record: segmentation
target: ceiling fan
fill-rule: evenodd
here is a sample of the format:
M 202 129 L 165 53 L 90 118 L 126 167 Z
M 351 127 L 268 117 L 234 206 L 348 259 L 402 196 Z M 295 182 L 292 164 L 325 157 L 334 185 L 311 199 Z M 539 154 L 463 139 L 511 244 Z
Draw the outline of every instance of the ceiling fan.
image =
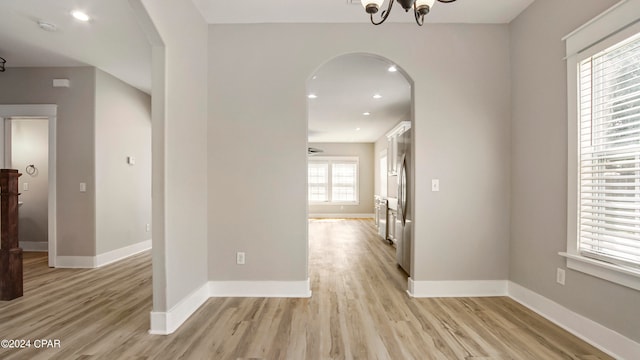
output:
M 324 152 L 324 150 L 317 148 L 312 147 L 308 147 L 308 155 L 311 156 L 316 155 L 320 153 Z

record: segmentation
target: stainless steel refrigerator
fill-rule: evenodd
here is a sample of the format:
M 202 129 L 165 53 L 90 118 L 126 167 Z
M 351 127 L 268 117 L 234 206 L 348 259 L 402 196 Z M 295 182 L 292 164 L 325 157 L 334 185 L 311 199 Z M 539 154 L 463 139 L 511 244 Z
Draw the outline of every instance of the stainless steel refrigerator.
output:
M 408 129 L 404 133 L 397 135 L 398 187 L 398 206 L 395 232 L 397 241 L 396 247 L 397 259 L 397 263 L 411 276 L 412 265 L 411 261 L 412 257 L 412 244 L 413 206 L 412 201 L 413 197 L 411 181 L 413 177 L 412 166 L 411 137 L 412 130 Z

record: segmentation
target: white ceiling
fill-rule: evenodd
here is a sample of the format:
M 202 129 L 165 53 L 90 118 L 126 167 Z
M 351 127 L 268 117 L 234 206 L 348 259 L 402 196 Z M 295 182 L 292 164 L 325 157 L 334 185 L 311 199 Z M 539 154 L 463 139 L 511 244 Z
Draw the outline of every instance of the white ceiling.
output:
M 392 64 L 388 60 L 365 54 L 350 54 L 336 58 L 323 65 L 308 82 L 308 94 L 315 94 L 318 98 L 308 100 L 309 108 L 309 142 L 374 142 L 400 121 L 410 120 L 411 104 L 411 86 L 400 71 L 390 73 L 388 69 Z M 376 94 L 382 95 L 379 99 L 372 98 Z M 368 111 L 370 115 L 362 115 Z
M 218 0 L 192 0 L 200 10 L 207 22 L 215 24 L 236 23 L 355 23 L 368 22 L 369 18 L 359 0 L 246 0 L 240 1 Z M 459 0 L 448 4 L 436 2 L 432 10 L 424 20 L 428 23 L 509 23 L 535 0 Z M 395 4 L 387 22 L 415 22 L 413 16 L 404 12 L 399 4 Z M 386 8 L 388 0 L 382 6 Z
M 94 66 L 103 70 L 146 92 L 151 92 L 151 48 L 137 21 L 127 0 L 3 0 L 0 6 L 0 56 L 7 60 L 6 66 L 8 72 L 13 67 L 41 67 Z M 91 16 L 92 20 L 87 23 L 78 22 L 69 14 L 76 9 L 81 9 Z M 40 20 L 56 25 L 58 31 L 50 32 L 42 30 L 36 23 Z
M 137 22 L 128 0 L 2 0 L 0 15 L 0 56 L 6 59 L 7 72 L 14 67 L 40 67 L 95 66 L 148 93 L 151 88 L 151 47 Z M 355 94 L 368 94 L 368 77 L 361 71 L 360 81 L 354 78 L 348 87 L 343 84 L 342 88 L 323 82 L 322 78 L 339 80 L 347 76 L 339 70 L 353 65 L 354 59 L 338 59 L 346 62 L 333 64 L 319 70 L 319 81 L 309 87 L 316 86 L 319 93 L 333 86 L 334 96 L 320 95 L 310 106 L 310 137 L 316 141 L 372 141 L 384 133 L 380 118 L 382 114 L 396 122 L 406 114 L 400 114 L 399 99 L 405 96 L 406 88 L 393 95 L 396 84 L 389 83 L 382 100 L 374 104 L 366 104 L 372 99 L 364 97 L 362 104 Z M 240 1 L 218 0 L 192 0 L 209 23 L 369 23 L 369 19 L 358 0 L 246 0 Z M 535 0 L 459 0 L 455 3 L 447 4 L 437 2 L 425 21 L 433 23 L 508 23 Z M 396 4 L 389 18 L 388 22 L 414 22 L 413 17 Z M 93 18 L 89 23 L 80 23 L 69 15 L 74 8 L 84 10 Z M 366 107 L 374 109 L 368 122 L 350 115 Z M 335 129 L 342 125 L 349 133 L 329 135 L 329 125 L 333 122 L 326 119 L 334 119 Z M 44 31 L 36 24 L 40 20 L 53 24 L 58 28 L 55 32 Z M 377 75 L 381 70 L 373 63 L 358 68 Z M 391 105 L 386 109 L 379 106 L 389 100 Z M 359 134 L 352 134 L 355 127 L 361 127 Z M 322 126 L 317 119 L 323 119 L 328 122 Z M 375 126 L 382 133 L 373 134 Z

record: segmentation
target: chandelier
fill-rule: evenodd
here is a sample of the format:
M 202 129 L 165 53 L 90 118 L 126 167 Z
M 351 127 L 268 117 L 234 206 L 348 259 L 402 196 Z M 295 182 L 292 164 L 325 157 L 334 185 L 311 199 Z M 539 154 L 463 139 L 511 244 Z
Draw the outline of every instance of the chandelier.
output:
M 4 72 L 5 70 L 5 66 L 6 60 L 4 58 L 0 57 L 0 72 Z
M 436 0 L 397 0 L 407 13 L 412 7 L 416 22 L 420 26 L 422 26 L 424 22 L 424 16 L 429 13 Z M 382 11 L 380 20 L 376 22 L 374 19 L 374 15 L 378 12 L 384 1 L 385 0 L 361 0 L 361 2 L 366 11 L 370 16 L 372 24 L 377 25 L 381 24 L 386 20 L 390 13 L 395 0 L 390 0 L 387 9 Z M 457 0 L 437 0 L 438 1 L 444 3 L 451 3 Z

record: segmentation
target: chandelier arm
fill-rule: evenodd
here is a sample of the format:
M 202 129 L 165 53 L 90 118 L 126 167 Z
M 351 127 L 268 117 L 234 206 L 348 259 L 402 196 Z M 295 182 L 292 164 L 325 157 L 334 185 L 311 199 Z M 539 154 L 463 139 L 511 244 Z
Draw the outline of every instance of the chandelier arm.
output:
M 414 12 L 415 18 L 417 25 L 422 26 L 423 26 L 424 22 L 424 15 L 419 14 L 417 10 L 416 8 L 415 10 L 415 2 L 414 5 Z
M 374 20 L 374 13 L 377 13 L 379 9 L 378 4 L 381 5 L 383 1 L 379 2 L 375 1 L 366 2 L 362 0 L 363 5 L 365 5 L 366 12 L 370 14 L 370 20 L 372 24 L 379 25 L 386 21 L 390 13 L 395 0 L 390 0 L 387 9 L 381 12 L 381 17 L 379 21 Z M 423 26 L 424 22 L 424 17 L 430 12 L 431 8 L 428 3 L 421 2 L 421 6 L 417 7 L 416 0 L 399 0 L 403 8 L 408 11 L 410 8 L 409 4 L 413 4 L 414 15 L 416 23 L 420 26 Z M 437 0 L 438 2 L 445 3 L 452 3 L 458 0 Z
M 371 23 L 375 25 L 379 25 L 383 23 L 386 20 L 390 13 L 393 5 L 394 4 L 394 0 L 390 0 L 388 7 L 386 10 L 382 11 L 381 16 L 381 20 L 377 22 L 373 20 L 373 14 L 370 15 Z

